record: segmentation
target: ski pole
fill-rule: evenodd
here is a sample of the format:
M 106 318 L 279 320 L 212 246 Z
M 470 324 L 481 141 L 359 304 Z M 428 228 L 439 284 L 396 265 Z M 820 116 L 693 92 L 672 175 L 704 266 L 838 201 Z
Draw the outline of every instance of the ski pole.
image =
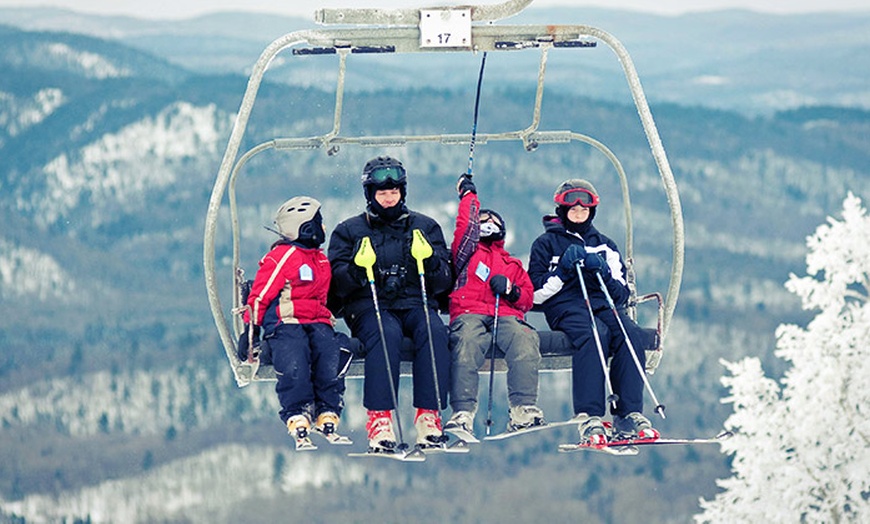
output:
M 425 282 L 425 273 L 423 261 L 433 255 L 433 250 L 420 229 L 414 229 L 412 235 L 411 254 L 416 261 L 421 287 L 423 306 L 425 316 L 431 361 L 433 374 L 437 408 L 440 419 L 441 413 L 441 398 L 434 347 L 428 304 L 428 300 Z
M 473 122 L 471 138 L 467 174 L 470 179 L 472 175 L 473 155 L 475 146 L 478 117 L 479 104 L 481 91 L 482 82 L 486 59 L 487 53 L 483 52 L 482 57 L 477 85 L 473 116 Z
M 609 374 L 609 370 L 606 361 L 596 322 L 595 316 L 592 308 L 588 292 L 582 273 L 579 261 L 575 266 L 583 295 L 590 317 L 594 340 L 596 344 L 597 351 L 604 375 L 605 382 L 608 394 L 607 401 L 611 406 L 612 410 L 616 411 L 616 403 L 619 397 L 614 393 Z
M 397 429 L 399 440 L 399 450 L 403 450 L 409 446 L 404 441 L 400 416 L 400 412 L 396 385 L 393 378 L 389 354 L 387 348 L 386 339 L 375 285 L 373 267 L 376 260 L 376 255 L 372 247 L 370 238 L 367 236 L 361 239 L 360 247 L 354 257 L 354 263 L 358 266 L 364 268 L 370 285 L 377 322 L 382 345 L 392 398 L 395 408 Z
M 486 426 L 486 435 L 489 436 L 492 424 L 493 393 L 495 356 L 497 340 L 498 317 L 500 300 L 500 294 L 495 295 L 494 315 L 492 329 L 492 338 L 490 350 L 490 370 L 487 413 Z
M 646 388 L 656 406 L 655 411 L 665 420 L 665 406 L 659 402 L 647 378 L 643 367 L 640 362 L 633 345 L 629 337 L 615 305 L 605 284 L 604 280 L 599 271 L 595 271 L 596 275 L 602 290 L 613 313 L 616 318 L 629 349 L 630 354 L 634 362 Z

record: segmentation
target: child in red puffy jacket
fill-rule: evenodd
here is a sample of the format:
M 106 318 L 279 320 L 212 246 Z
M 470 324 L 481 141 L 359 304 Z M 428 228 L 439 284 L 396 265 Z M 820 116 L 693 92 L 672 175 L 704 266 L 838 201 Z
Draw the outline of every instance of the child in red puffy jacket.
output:
M 454 413 L 444 429 L 458 428 L 473 434 L 473 421 L 478 405 L 479 370 L 491 345 L 493 330 L 497 335 L 496 343 L 503 354 L 508 368 L 507 379 L 510 419 L 508 431 L 544 424 L 543 414 L 537 406 L 538 374 L 541 359 L 538 334 L 524 321 L 525 315 L 532 307 L 534 290 L 531 281 L 520 260 L 511 256 L 504 248 L 505 224 L 501 216 L 493 210 L 481 209 L 471 176 L 463 175 L 457 185 L 460 202 L 452 246 L 452 257 L 457 280 L 450 297 L 450 343 L 452 359 L 451 407 Z

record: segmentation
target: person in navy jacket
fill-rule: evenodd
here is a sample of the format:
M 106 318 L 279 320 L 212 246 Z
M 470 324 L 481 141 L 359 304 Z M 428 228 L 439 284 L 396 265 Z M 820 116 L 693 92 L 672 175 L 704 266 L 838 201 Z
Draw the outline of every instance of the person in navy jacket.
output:
M 536 406 L 538 391 L 538 373 L 541 360 L 538 334 L 523 320 L 533 304 L 534 287 L 520 260 L 511 256 L 505 249 L 506 224 L 496 211 L 481 208 L 476 189 L 469 175 L 462 175 L 456 185 L 460 200 L 452 245 L 452 260 L 457 279 L 450 297 L 450 345 L 452 358 L 451 389 L 450 401 L 453 413 L 445 428 L 457 427 L 473 435 L 473 422 L 478 404 L 479 370 L 492 343 L 492 333 L 496 331 L 498 348 L 503 352 L 507 367 L 507 382 L 510 411 L 509 432 L 544 423 L 543 412 Z M 494 330 L 497 296 L 499 300 L 497 326 Z
M 643 414 L 643 378 L 640 374 L 645 361 L 640 327 L 626 314 L 625 309 L 630 293 L 626 280 L 626 269 L 616 244 L 596 229 L 593 223 L 600 197 L 590 182 L 582 179 L 570 179 L 559 185 L 554 195 L 555 214 L 543 217 L 544 233 L 534 241 L 531 248 L 528 272 L 534 285 L 534 302 L 544 311 L 549 328 L 566 332 L 574 348 L 572 363 L 573 405 L 581 441 L 595 444 L 605 442 L 607 437 L 602 418 L 605 414 L 605 368 L 609 358 L 609 377 L 617 399 L 613 417 L 614 430 L 622 438 L 638 437 L 655 439 L 658 433 Z M 632 357 L 627 343 L 599 282 L 600 274 L 634 347 L 640 364 L 640 371 Z M 581 267 L 593 315 L 588 311 L 578 276 L 577 266 Z M 602 347 L 601 355 L 595 340 L 592 321 L 593 316 Z
M 292 436 L 306 437 L 313 420 L 318 430 L 328 434 L 336 431 L 343 405 L 344 380 L 339 377 L 341 345 L 333 328 L 335 320 L 326 303 L 331 280 L 330 263 L 320 247 L 325 239 L 320 203 L 311 197 L 299 196 L 286 201 L 276 212 L 274 224 L 280 237 L 261 260 L 247 300 L 246 323 L 252 322 L 256 339 L 263 333 L 263 358 L 272 362 L 278 379 L 276 391 L 281 407 L 279 414 Z M 248 342 L 246 332 L 240 339 L 240 357 L 246 357 Z

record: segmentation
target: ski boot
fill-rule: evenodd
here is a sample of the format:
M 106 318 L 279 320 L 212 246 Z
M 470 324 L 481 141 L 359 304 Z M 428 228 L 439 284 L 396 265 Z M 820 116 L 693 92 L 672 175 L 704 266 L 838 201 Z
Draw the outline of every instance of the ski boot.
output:
M 585 413 L 579 413 L 572 419 L 578 422 L 578 430 L 580 438 L 579 443 L 593 446 L 606 444 L 608 440 L 606 427 L 599 416 L 590 416 Z
M 315 425 L 315 430 L 327 436 L 335 433 L 338 427 L 339 422 L 339 418 L 337 414 L 330 411 L 319 413 Z
M 312 433 L 323 438 L 329 443 L 335 445 L 349 445 L 353 442 L 346 436 L 340 435 L 337 431 L 339 423 L 339 417 L 337 413 L 330 411 L 324 411 L 318 415 L 314 426 L 312 429 Z
M 427 447 L 438 446 L 445 442 L 447 438 L 443 435 L 440 415 L 437 410 L 418 408 L 416 414 L 414 423 L 417 434 L 417 438 L 416 443 L 424 448 Z
M 509 411 L 509 415 L 510 419 L 507 426 L 507 431 L 511 432 L 529 428 L 546 424 L 543 413 L 537 406 L 531 405 L 524 405 L 522 406 L 512 406 Z
M 286 423 L 288 429 L 288 433 L 295 438 L 296 450 L 300 451 L 305 450 L 312 450 L 317 449 L 310 439 L 310 421 L 308 415 L 304 414 L 300 414 L 289 417 Z
M 618 415 L 614 415 L 614 430 L 618 439 L 636 439 L 653 440 L 660 437 L 660 433 L 653 428 L 649 420 L 639 412 L 632 412 L 624 417 Z
M 475 412 L 460 410 L 455 412 L 449 420 L 444 426 L 444 430 L 452 434 L 462 441 L 470 443 L 477 443 L 480 441 L 474 436 L 473 429 Z
M 393 429 L 391 411 L 378 411 L 368 410 L 368 421 L 366 426 L 369 442 L 369 453 L 392 453 L 396 451 L 397 445 L 396 438 Z

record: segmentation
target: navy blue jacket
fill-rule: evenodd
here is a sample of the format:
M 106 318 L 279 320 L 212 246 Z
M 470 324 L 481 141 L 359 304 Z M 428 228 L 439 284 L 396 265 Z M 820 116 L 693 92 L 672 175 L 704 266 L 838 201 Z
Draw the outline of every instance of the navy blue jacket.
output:
M 548 320 L 561 318 L 566 311 L 575 311 L 579 308 L 585 308 L 582 291 L 575 271 L 565 281 L 557 275 L 559 259 L 566 249 L 573 244 L 584 246 L 587 252 L 597 252 L 604 256 L 608 264 L 612 278 L 606 282 L 608 291 L 617 308 L 624 308 L 630 295 L 626 280 L 626 269 L 621 256 L 615 243 L 591 225 L 582 238 L 576 234 L 568 231 L 556 216 L 544 216 L 543 221 L 545 232 L 534 241 L 531 248 L 528 272 L 535 289 L 534 298 L 535 305 L 543 310 Z M 590 304 L 595 312 L 610 308 L 595 274 L 584 271 L 584 278 L 590 298 Z

